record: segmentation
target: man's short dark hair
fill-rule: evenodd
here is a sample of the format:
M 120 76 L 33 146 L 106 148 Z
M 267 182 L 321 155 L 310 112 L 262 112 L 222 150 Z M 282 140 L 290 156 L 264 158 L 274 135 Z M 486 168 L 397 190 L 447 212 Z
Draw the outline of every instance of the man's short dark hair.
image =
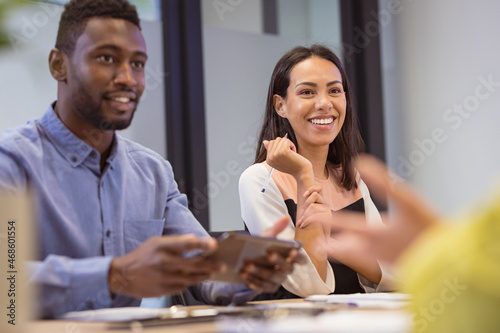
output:
M 96 17 L 99 18 L 109 18 L 122 19 L 132 23 L 141 29 L 139 17 L 135 6 L 131 4 L 126 0 L 72 0 L 66 4 L 60 20 L 58 33 L 55 47 L 70 56 L 72 55 L 78 38 L 83 32 L 89 19 Z

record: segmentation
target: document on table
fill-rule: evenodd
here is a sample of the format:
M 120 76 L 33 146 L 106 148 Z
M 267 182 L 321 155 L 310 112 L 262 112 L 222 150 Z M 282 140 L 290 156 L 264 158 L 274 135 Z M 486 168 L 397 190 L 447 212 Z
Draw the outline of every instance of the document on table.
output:
M 194 320 L 195 318 L 202 319 L 212 319 L 218 314 L 217 310 L 208 308 L 206 309 L 185 309 L 187 308 L 173 306 L 173 307 L 160 309 L 154 308 L 132 307 L 112 308 L 70 312 L 63 315 L 58 319 L 82 321 L 126 322 L 152 320 L 156 319 L 175 322 Z
M 257 318 L 241 318 L 228 317 L 216 322 L 217 327 L 220 332 L 227 333 L 238 333 L 242 332 L 253 333 L 301 333 L 305 332 L 326 333 L 406 333 L 410 331 L 411 325 L 411 317 L 407 312 L 400 310 L 373 310 L 364 311 L 338 310 L 323 313 L 315 316 L 305 315 L 298 315 L 283 317 L 261 319 Z
M 321 302 L 331 304 L 339 304 L 349 306 L 368 308 L 387 309 L 396 309 L 405 307 L 410 302 L 410 295 L 399 293 L 358 293 L 354 294 L 342 294 L 320 295 L 307 296 L 306 301 L 317 302 Z

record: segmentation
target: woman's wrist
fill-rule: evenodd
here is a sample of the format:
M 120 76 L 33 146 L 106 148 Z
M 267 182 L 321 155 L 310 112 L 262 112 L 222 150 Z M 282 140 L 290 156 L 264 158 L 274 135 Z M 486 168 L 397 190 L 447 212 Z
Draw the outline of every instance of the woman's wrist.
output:
M 311 166 L 307 166 L 303 168 L 295 175 L 294 176 L 299 186 L 301 185 L 306 189 L 313 185 L 314 185 L 314 178 L 313 171 Z

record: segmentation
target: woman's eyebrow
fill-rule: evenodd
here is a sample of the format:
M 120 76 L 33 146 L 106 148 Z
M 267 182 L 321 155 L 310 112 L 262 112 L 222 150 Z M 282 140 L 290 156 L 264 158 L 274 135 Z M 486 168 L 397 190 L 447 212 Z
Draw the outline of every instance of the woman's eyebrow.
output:
M 336 84 L 341 84 L 342 86 L 342 82 L 338 80 L 333 81 L 328 83 L 327 84 L 326 86 L 330 86 Z
M 296 85 L 295 88 L 296 88 L 301 85 L 306 85 L 315 87 L 319 86 L 315 83 L 311 82 L 304 81 L 306 82 L 301 82 Z M 342 84 L 342 82 L 338 80 L 336 80 L 327 83 L 326 86 L 330 86 L 339 83 L 337 84 Z
M 298 83 L 295 87 L 297 87 L 301 85 L 306 85 L 310 86 L 317 87 L 317 84 L 312 82 L 302 82 Z

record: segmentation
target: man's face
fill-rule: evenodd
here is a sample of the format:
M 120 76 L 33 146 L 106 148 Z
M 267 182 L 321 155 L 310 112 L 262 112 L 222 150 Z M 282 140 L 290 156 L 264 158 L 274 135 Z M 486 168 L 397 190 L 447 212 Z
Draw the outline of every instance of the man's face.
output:
M 145 87 L 145 65 L 147 58 L 145 41 L 139 28 L 126 20 L 107 18 L 92 18 L 88 22 L 83 34 L 77 40 L 73 56 L 69 58 L 69 62 L 67 79 L 69 98 L 72 102 L 71 106 L 78 117 L 88 125 L 101 130 L 117 130 L 127 128 L 130 124 L 139 101 Z

